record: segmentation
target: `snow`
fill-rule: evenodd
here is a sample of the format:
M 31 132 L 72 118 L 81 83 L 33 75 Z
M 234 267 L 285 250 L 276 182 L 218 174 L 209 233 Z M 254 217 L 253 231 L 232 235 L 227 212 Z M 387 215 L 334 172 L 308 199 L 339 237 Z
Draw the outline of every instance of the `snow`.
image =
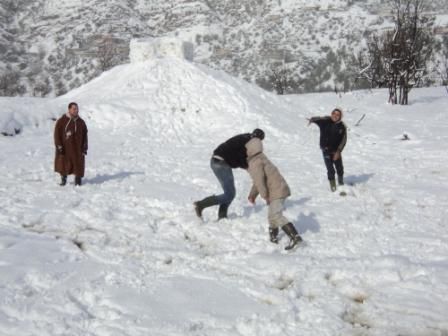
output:
M 444 88 L 416 89 L 410 93 L 410 106 L 389 106 L 385 90 L 287 96 L 276 96 L 226 74 L 177 58 L 158 58 L 116 67 L 84 86 L 56 99 L 0 98 L 0 126 L 3 132 L 14 119 L 23 130 L 17 136 L 0 136 L 0 273 L 0 335 L 133 335 L 440 335 L 448 334 L 448 250 L 447 237 L 448 181 L 447 162 L 448 124 L 445 117 L 448 97 Z M 244 170 L 234 170 L 238 195 L 230 207 L 229 219 L 216 222 L 217 208 L 204 210 L 205 222 L 200 222 L 193 213 L 192 202 L 221 190 L 208 164 L 213 148 L 229 137 L 258 127 L 265 129 L 264 150 L 286 178 L 292 190 L 285 215 L 293 221 L 306 243 L 290 254 L 282 250 L 288 241 L 282 233 L 279 246 L 269 243 L 267 236 L 267 206 L 259 199 L 254 207 L 246 202 L 251 180 Z M 89 148 L 84 186 L 59 187 L 52 169 L 54 149 L 52 136 L 54 119 L 65 112 L 69 101 L 77 101 L 89 129 Z M 328 114 L 336 106 L 342 107 L 350 138 L 343 154 L 346 171 L 346 198 L 330 192 L 318 144 L 319 132 L 316 126 L 307 126 L 306 117 Z
M 131 63 L 142 62 L 156 58 L 169 57 L 176 57 L 192 61 L 194 57 L 194 48 L 192 43 L 169 37 L 162 37 L 159 38 L 132 39 L 130 43 L 130 54 L 129 56 Z
M 2 97 L 1 99 L 2 103 L 0 117 L 0 132 L 3 134 L 13 135 L 17 132 L 21 132 L 24 127 L 29 128 L 34 128 L 45 125 L 52 125 L 53 123 L 52 118 L 57 117 L 57 107 L 48 100 L 46 100 L 35 98 L 25 98 L 19 99 Z
M 448 26 L 448 15 L 444 14 L 446 15 L 437 15 L 436 17 L 435 24 L 441 27 Z

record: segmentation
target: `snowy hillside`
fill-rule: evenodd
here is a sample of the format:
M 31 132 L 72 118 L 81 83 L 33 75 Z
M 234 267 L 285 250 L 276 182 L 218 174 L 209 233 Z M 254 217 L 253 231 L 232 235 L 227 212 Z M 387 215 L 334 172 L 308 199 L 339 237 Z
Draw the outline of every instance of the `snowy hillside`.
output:
M 0 335 L 146 336 L 151 335 L 369 335 L 443 336 L 448 334 L 448 247 L 447 240 L 448 193 L 446 108 L 448 97 L 444 88 L 412 90 L 409 107 L 386 105 L 386 91 L 357 91 L 347 95 L 315 94 L 279 97 L 220 72 L 180 60 L 163 59 L 116 67 L 91 82 L 57 99 L 0 98 L 0 128 L 3 133 L 15 127 L 22 131 L 17 136 L 0 136 L 0 287 Z M 279 246 L 267 241 L 267 207 L 259 199 L 254 207 L 246 202 L 251 183 L 246 171 L 235 170 L 237 196 L 229 209 L 229 219 L 216 222 L 217 209 L 205 209 L 203 223 L 194 216 L 192 202 L 220 189 L 208 163 L 213 149 L 228 137 L 260 127 L 266 131 L 265 152 L 279 168 L 290 185 L 293 195 L 288 199 L 286 215 L 293 221 L 306 243 L 295 251 L 285 253 L 286 237 L 282 234 Z M 85 183 L 82 187 L 58 186 L 58 178 L 53 171 L 53 119 L 62 114 L 71 100 L 77 101 L 90 130 Z M 330 192 L 318 143 L 319 132 L 315 126 L 307 127 L 306 117 L 328 114 L 334 106 L 343 107 L 350 137 L 343 154 L 346 170 L 346 198 Z
M 104 67 L 105 47 L 112 56 L 106 63 L 119 64 L 127 62 L 130 38 L 154 36 L 176 36 L 194 44 L 196 61 L 268 87 L 266 80 L 275 64 L 286 62 L 290 70 L 303 81 L 301 89 L 307 92 L 334 88 L 335 83 L 342 89 L 347 87 L 348 78 L 352 79 L 349 56 L 360 48 L 367 32 L 380 30 L 390 25 L 390 9 L 386 1 L 374 0 L 300 0 L 255 0 L 233 1 L 207 0 L 111 0 L 107 1 L 93 0 L 6 0 L 0 2 L 0 77 L 7 75 L 8 86 L 0 88 L 0 94 L 6 96 L 23 94 L 36 97 L 60 95 L 85 83 L 102 72 Z M 448 2 L 444 0 L 427 1 L 427 12 L 436 16 L 436 26 L 441 29 L 436 34 L 440 39 L 445 34 L 448 23 Z

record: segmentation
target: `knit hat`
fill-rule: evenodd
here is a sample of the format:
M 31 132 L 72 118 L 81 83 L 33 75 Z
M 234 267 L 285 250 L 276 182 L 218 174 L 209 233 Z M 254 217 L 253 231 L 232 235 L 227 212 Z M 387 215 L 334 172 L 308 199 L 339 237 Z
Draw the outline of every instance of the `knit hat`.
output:
M 265 136 L 265 134 L 263 130 L 258 128 L 256 128 L 256 130 L 255 128 L 251 134 L 252 139 L 253 138 L 255 137 L 261 139 L 259 140 L 263 140 Z

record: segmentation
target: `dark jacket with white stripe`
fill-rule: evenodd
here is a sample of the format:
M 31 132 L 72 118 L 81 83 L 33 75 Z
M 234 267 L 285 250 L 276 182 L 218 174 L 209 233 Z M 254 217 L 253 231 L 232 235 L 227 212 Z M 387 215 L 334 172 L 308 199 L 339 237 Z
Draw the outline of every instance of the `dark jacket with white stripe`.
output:
M 244 133 L 233 137 L 221 144 L 214 150 L 213 154 L 220 157 L 232 168 L 240 168 L 247 169 L 248 165 L 247 161 L 246 144 L 251 138 L 251 133 Z
M 341 120 L 337 122 L 333 122 L 330 116 L 323 117 L 312 117 L 309 121 L 318 125 L 320 129 L 320 145 L 321 149 L 325 151 L 330 153 L 334 153 L 337 151 L 342 152 L 346 144 L 347 138 L 347 129 L 345 124 Z

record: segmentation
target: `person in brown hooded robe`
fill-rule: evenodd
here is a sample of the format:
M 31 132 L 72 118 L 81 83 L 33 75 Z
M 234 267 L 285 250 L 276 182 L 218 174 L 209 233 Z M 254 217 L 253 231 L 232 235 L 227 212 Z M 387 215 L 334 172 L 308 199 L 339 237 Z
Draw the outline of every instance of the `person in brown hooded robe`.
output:
M 85 155 L 87 155 L 88 145 L 87 127 L 83 119 L 78 116 L 79 111 L 77 103 L 71 102 L 68 106 L 68 112 L 59 118 L 56 123 L 54 131 L 54 140 L 56 148 L 55 165 L 55 171 L 61 175 L 61 186 L 65 185 L 67 181 L 67 175 L 74 174 L 75 176 L 75 185 L 81 185 L 81 181 L 85 170 Z

